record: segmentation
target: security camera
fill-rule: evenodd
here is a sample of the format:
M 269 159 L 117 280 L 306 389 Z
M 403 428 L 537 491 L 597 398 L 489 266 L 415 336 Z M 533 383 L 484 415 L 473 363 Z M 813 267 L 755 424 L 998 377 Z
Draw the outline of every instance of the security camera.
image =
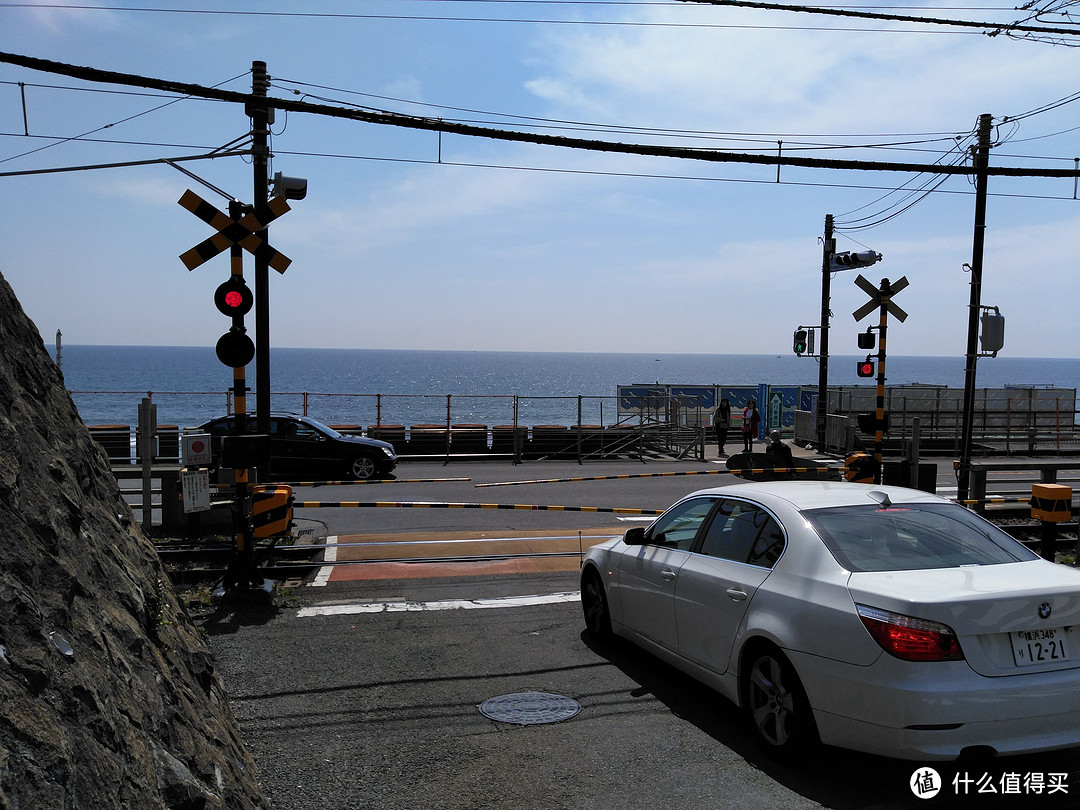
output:
M 301 200 L 305 198 L 307 191 L 307 178 L 288 177 L 279 172 L 274 175 L 272 183 L 272 196 L 277 197 L 284 197 L 288 199 Z

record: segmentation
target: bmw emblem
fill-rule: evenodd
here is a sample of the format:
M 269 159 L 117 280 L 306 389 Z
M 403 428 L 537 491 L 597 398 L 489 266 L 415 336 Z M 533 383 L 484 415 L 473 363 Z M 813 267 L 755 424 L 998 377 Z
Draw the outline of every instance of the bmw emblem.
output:
M 1044 602 L 1039 606 L 1038 611 L 1038 616 L 1042 619 L 1047 619 L 1051 614 L 1051 606 L 1048 602 Z

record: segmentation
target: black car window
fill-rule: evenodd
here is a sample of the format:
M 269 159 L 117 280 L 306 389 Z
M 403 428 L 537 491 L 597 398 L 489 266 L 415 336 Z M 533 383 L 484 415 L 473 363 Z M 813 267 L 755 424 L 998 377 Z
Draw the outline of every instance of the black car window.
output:
M 222 419 L 208 424 L 206 428 L 212 436 L 220 436 L 232 433 L 233 423 L 232 417 L 226 419 Z
M 851 572 L 934 569 L 978 565 L 991 565 L 1038 559 L 1037 555 L 1001 530 L 959 505 L 944 503 L 917 503 L 891 506 L 887 508 L 868 505 L 807 510 L 803 513 L 840 565 Z
M 753 504 L 735 500 L 725 500 L 718 508 L 699 549 L 700 553 L 736 562 L 771 567 L 784 549 L 784 535 L 776 521 L 763 509 Z
M 689 550 L 703 522 L 716 503 L 716 499 L 706 497 L 692 499 L 671 507 L 657 520 L 646 534 L 646 543 L 684 550 Z
M 780 557 L 785 547 L 786 542 L 783 530 L 773 518 L 769 516 L 758 534 L 754 544 L 751 548 L 747 563 L 771 568 Z
M 320 437 L 321 434 L 313 427 L 301 422 L 295 422 L 290 424 L 292 432 L 291 438 L 303 441 L 312 441 Z

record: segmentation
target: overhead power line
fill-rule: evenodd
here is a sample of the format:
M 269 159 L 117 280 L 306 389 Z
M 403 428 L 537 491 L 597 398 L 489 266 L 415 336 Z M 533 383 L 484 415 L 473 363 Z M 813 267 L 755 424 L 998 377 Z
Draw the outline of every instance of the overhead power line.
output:
M 61 74 L 88 81 L 144 87 L 244 104 L 259 105 L 291 112 L 307 113 L 376 124 L 508 141 L 603 152 L 674 158 L 711 162 L 873 171 L 928 172 L 942 174 L 970 175 L 975 170 L 962 166 L 812 158 L 774 154 L 733 153 L 715 150 L 604 141 L 498 129 L 393 113 L 343 108 L 217 89 L 204 86 L 73 65 L 21 55 L 0 52 L 0 61 L 44 72 Z M 1020 177 L 1078 177 L 1078 170 L 992 167 L 983 170 L 990 175 Z
M 802 13 L 896 22 L 916 23 L 926 25 L 938 25 L 985 30 L 988 36 L 996 36 L 1002 33 L 1038 34 L 1075 37 L 1080 35 L 1080 29 L 1030 25 L 1020 23 L 1009 23 L 1005 24 L 875 12 L 841 8 L 832 8 L 763 2 L 756 0 L 677 0 L 682 3 L 718 6 L 729 6 Z

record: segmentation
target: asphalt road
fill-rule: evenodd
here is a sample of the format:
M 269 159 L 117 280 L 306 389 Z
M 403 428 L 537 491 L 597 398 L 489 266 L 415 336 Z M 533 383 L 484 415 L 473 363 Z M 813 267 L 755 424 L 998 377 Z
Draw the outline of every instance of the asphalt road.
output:
M 278 593 L 274 605 L 224 604 L 199 618 L 210 639 L 246 744 L 255 756 L 266 793 L 279 810 L 335 810 L 339 808 L 694 808 L 886 810 L 932 807 L 1076 807 L 1080 802 L 1080 753 L 934 765 L 944 782 L 933 799 L 920 799 L 908 784 L 921 765 L 828 748 L 791 765 L 774 762 L 758 752 L 743 718 L 731 703 L 625 642 L 598 647 L 584 634 L 580 606 L 574 599 L 543 604 L 505 598 L 575 593 L 575 573 L 341 582 Z M 703 470 L 701 463 L 483 464 L 402 464 L 398 477 L 473 477 L 473 482 L 323 487 L 298 491 L 297 498 L 328 500 L 484 502 L 663 508 L 685 493 L 728 481 L 727 476 L 678 476 L 475 488 L 476 482 Z M 306 510 L 301 517 L 333 535 L 410 531 L 568 529 L 596 525 L 631 526 L 615 516 L 576 512 L 370 508 Z M 521 725 L 489 719 L 478 708 L 485 700 L 531 691 L 574 699 L 582 708 L 575 716 L 554 723 Z M 1030 786 L 1055 780 L 1068 791 L 1034 793 Z

